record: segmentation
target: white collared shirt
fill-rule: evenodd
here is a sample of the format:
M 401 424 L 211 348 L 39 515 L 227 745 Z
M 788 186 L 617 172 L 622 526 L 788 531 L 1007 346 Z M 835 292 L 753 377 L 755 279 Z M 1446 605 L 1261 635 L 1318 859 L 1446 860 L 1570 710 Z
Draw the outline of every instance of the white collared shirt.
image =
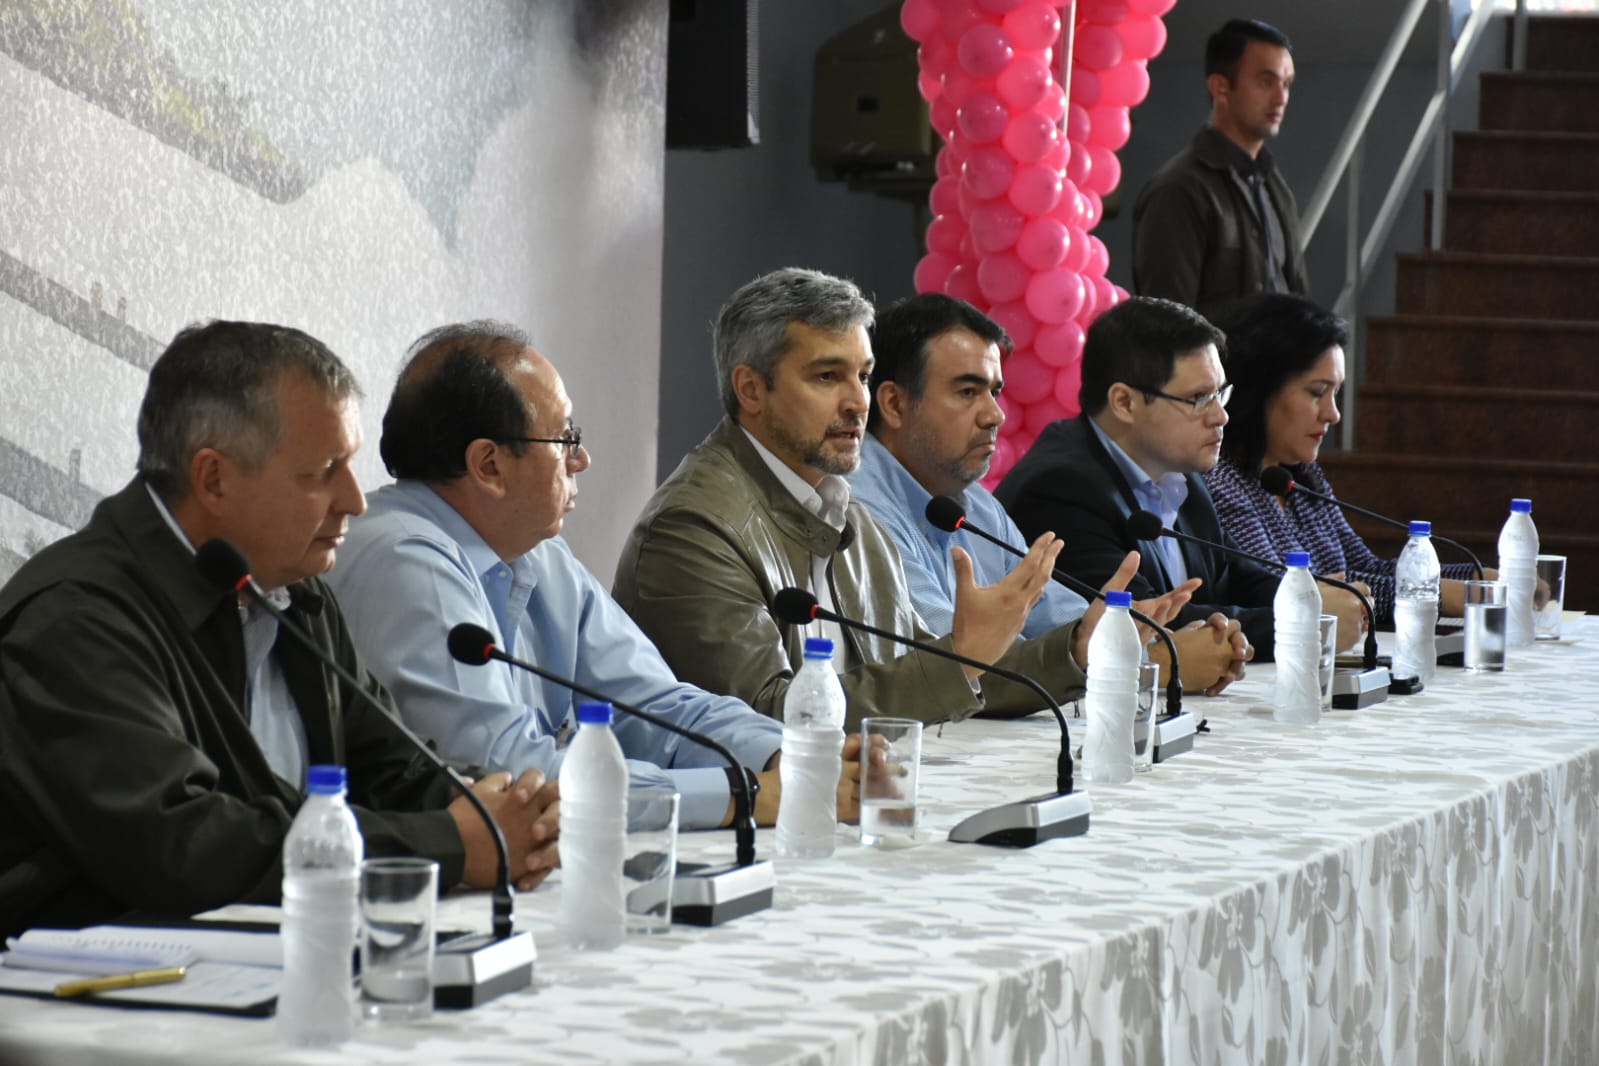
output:
M 826 474 L 814 488 L 760 442 L 754 435 L 741 426 L 741 430 L 769 468 L 800 505 L 836 531 L 843 532 L 850 496 L 849 483 L 841 476 Z M 828 556 L 813 555 L 811 563 L 811 586 L 820 606 L 829 611 L 836 611 L 830 584 L 827 579 Z M 846 659 L 841 653 L 845 646 L 841 629 L 836 623 L 819 620 L 806 627 L 807 635 L 826 638 L 832 641 L 835 649 L 834 667 L 837 671 Z

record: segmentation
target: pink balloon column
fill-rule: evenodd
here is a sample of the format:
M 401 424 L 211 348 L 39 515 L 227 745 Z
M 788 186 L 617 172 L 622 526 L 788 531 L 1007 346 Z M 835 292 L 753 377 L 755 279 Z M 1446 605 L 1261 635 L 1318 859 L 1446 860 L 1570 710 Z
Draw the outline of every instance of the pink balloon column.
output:
M 975 303 L 1006 329 L 1015 346 L 1005 365 L 1005 422 L 986 484 L 996 483 L 1050 421 L 1078 414 L 1079 367 L 1086 326 L 1127 294 L 1107 280 L 1108 250 L 1092 232 L 1102 216 L 1102 199 L 1121 183 L 1117 151 L 1129 140 L 1129 112 L 1148 92 L 1147 62 L 1163 48 L 1167 36 L 1161 18 L 1177 0 L 904 0 L 900 24 L 919 45 L 919 89 L 929 105 L 931 122 L 943 140 L 930 201 L 934 215 L 914 280 L 918 292 L 943 292 Z

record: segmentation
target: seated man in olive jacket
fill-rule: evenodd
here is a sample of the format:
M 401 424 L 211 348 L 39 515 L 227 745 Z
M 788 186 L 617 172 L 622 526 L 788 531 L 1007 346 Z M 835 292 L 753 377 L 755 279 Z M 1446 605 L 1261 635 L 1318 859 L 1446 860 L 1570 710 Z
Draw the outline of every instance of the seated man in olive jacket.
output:
M 754 280 L 735 293 L 718 317 L 713 340 L 725 418 L 653 496 L 625 544 L 613 592 L 683 680 L 741 698 L 766 714 L 781 717 L 786 688 L 800 665 L 805 636 L 830 636 L 847 701 L 847 728 L 854 730 L 864 714 L 900 715 L 935 722 L 962 718 L 981 710 L 1017 715 L 1041 708 L 1033 691 L 942 658 L 831 623 L 787 627 L 773 614 L 772 599 L 785 586 L 809 590 L 824 607 L 855 620 L 1036 676 L 1060 698 L 1081 689 L 1087 639 L 1099 609 L 1034 641 L 1015 641 L 1047 582 L 1060 545 L 1051 534 L 1039 538 L 1025 559 L 994 585 L 978 586 L 966 551 L 952 549 L 956 578 L 951 632 L 944 637 L 928 631 L 913 609 L 899 555 L 890 539 L 851 496 L 844 475 L 856 470 L 865 428 L 873 359 L 868 336 L 874 310 L 852 283 L 812 271 L 787 268 Z
M 216 537 L 232 541 L 253 564 L 256 581 L 338 662 L 365 679 L 334 599 L 318 577 L 332 565 L 349 517 L 365 506 L 349 462 L 361 441 L 357 385 L 348 370 L 323 344 L 296 330 L 261 324 L 218 322 L 182 331 L 153 367 L 140 413 L 138 477 L 97 507 L 86 528 L 39 552 L 0 592 L 0 928 L 8 934 L 36 925 L 82 925 L 134 911 L 179 917 L 237 901 L 272 902 L 279 896 L 283 839 L 300 804 L 307 765 L 345 764 L 367 855 L 421 854 L 441 862 L 441 884 L 492 885 L 497 865 L 490 831 L 403 739 L 390 719 L 350 690 L 258 607 L 198 576 L 194 548 Z M 535 770 L 513 782 L 508 774 L 491 774 L 474 786 L 507 837 L 514 877 L 529 888 L 555 863 L 556 793 Z

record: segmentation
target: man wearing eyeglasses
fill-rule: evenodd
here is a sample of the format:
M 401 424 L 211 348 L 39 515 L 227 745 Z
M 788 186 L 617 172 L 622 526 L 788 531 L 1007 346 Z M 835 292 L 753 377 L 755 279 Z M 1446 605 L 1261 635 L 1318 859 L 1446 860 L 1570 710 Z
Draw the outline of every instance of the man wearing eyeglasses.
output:
M 1200 475 L 1216 464 L 1228 416 L 1224 406 L 1231 392 L 1223 369 L 1224 336 L 1197 312 L 1171 301 L 1135 296 L 1100 316 L 1089 329 L 1081 363 L 1080 417 L 1050 424 L 995 491 L 1025 536 L 1053 531 L 1064 541 L 1060 564 L 1084 581 L 1103 581 L 1129 550 L 1140 550 L 1141 566 L 1129 589 L 1137 599 L 1157 595 L 1192 577 L 1204 582 L 1176 618 L 1180 624 L 1218 612 L 1237 620 L 1257 659 L 1272 658 L 1272 601 L 1279 581 L 1278 573 L 1238 557 L 1171 538 L 1134 542 L 1125 533 L 1128 515 L 1143 509 L 1159 515 L 1163 525 L 1212 542 L 1231 544 Z M 1339 589 L 1323 589 L 1323 606 L 1358 633 L 1360 609 L 1353 597 Z M 1248 649 L 1239 647 L 1240 669 Z
M 576 478 L 591 463 L 560 376 L 517 329 L 497 322 L 472 322 L 435 329 L 413 345 L 383 419 L 380 454 L 397 483 L 369 494 L 367 513 L 353 523 L 331 579 L 364 660 L 394 696 L 408 723 L 450 759 L 518 769 L 536 768 L 557 779 L 566 740 L 575 726 L 575 694 L 502 662 L 470 667 L 452 660 L 445 636 L 459 622 L 483 625 L 507 653 L 712 736 L 734 754 L 758 783 L 755 818 L 764 825 L 775 821 L 782 726 L 738 701 L 681 683 L 657 651 L 558 535 L 578 496 Z M 716 753 L 638 719 L 620 715 L 613 724 L 634 781 L 670 781 L 681 794 L 680 819 L 686 829 L 728 824 L 733 816 L 729 772 Z M 841 815 L 853 817 L 858 801 L 848 759 L 838 792 Z

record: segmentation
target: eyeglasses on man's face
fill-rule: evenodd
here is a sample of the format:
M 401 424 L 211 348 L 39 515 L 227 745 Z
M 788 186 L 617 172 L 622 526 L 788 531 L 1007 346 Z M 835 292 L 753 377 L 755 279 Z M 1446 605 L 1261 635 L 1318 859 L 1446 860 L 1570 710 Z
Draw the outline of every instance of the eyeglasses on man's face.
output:
M 573 459 L 582 445 L 582 433 L 581 428 L 570 424 L 561 437 L 555 438 L 513 437 L 499 438 L 500 443 L 545 443 L 563 445 L 567 459 Z
M 1158 389 L 1131 386 L 1145 395 L 1161 398 L 1190 407 L 1193 417 L 1201 417 L 1216 405 L 1225 408 L 1233 392 L 1233 384 L 1223 385 L 1219 390 L 1190 397 L 1179 396 L 1167 393 Z

